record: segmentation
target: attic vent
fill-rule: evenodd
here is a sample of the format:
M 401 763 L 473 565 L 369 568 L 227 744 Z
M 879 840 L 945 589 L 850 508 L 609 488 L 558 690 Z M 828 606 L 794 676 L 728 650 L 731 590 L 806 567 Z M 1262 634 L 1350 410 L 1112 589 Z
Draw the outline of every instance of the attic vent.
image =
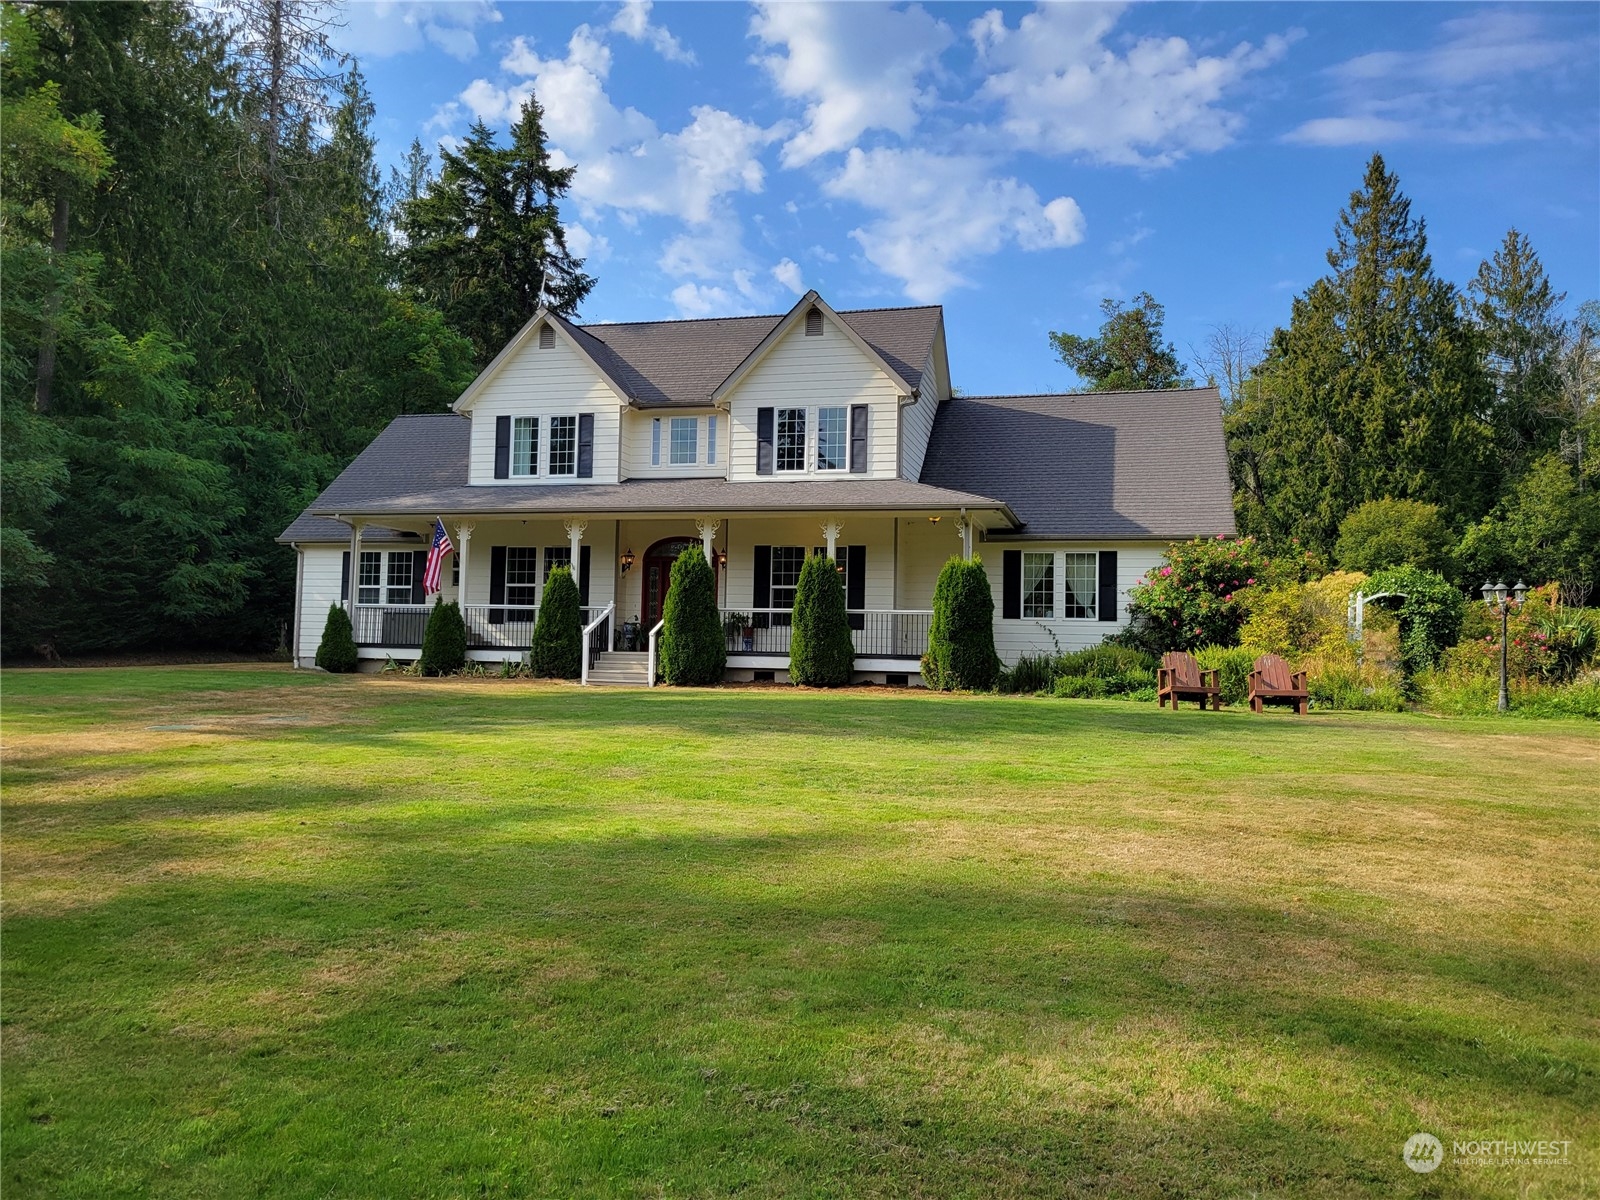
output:
M 545 349 L 553 348 L 555 344 L 555 332 L 553 327 L 547 324 L 540 327 L 539 338 L 539 349 Z
M 819 309 L 813 307 L 806 313 L 805 324 L 805 336 L 821 336 L 823 332 L 823 318 Z

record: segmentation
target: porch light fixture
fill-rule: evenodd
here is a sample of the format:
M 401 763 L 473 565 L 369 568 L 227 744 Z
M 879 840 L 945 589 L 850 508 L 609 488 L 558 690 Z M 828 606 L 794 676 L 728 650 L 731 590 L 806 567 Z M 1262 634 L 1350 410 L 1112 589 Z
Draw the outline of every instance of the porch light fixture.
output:
M 940 515 L 928 516 L 928 521 L 934 524 L 938 524 L 942 519 Z
M 622 573 L 625 574 L 631 569 L 635 561 L 635 556 L 630 547 L 620 556 L 620 564 Z
M 725 549 L 719 549 L 714 552 L 715 565 L 719 571 L 725 569 L 727 564 L 727 553 Z

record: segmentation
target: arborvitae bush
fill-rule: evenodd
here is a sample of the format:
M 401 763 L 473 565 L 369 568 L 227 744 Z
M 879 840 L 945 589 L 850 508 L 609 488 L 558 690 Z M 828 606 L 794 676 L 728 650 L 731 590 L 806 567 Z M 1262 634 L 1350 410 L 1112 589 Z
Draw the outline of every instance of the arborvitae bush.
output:
M 789 675 L 794 684 L 819 687 L 835 687 L 849 684 L 853 672 L 854 650 L 846 607 L 845 591 L 835 561 L 823 555 L 815 555 L 805 561 L 798 581 L 793 611 Z
M 561 566 L 552 570 L 546 582 L 530 644 L 530 671 L 534 677 L 571 679 L 580 677 L 582 670 L 582 623 L 579 591 L 569 567 Z
M 727 641 L 716 603 L 714 574 L 701 549 L 692 547 L 683 552 L 673 564 L 663 617 L 664 622 L 659 649 L 661 674 L 668 683 L 681 686 L 711 685 L 721 681 L 726 665 Z
M 1000 669 L 993 633 L 993 594 L 980 558 L 965 560 L 953 556 L 942 569 L 935 590 L 928 652 L 921 662 L 925 685 L 942 690 L 989 690 L 994 688 Z
M 445 675 L 457 673 L 465 666 L 467 645 L 465 624 L 459 607 L 455 602 L 441 602 L 434 605 L 425 628 L 419 662 L 422 675 Z
M 316 666 L 333 673 L 349 673 L 356 669 L 358 658 L 350 616 L 346 609 L 339 605 L 334 605 L 330 609 L 322 638 L 315 657 Z

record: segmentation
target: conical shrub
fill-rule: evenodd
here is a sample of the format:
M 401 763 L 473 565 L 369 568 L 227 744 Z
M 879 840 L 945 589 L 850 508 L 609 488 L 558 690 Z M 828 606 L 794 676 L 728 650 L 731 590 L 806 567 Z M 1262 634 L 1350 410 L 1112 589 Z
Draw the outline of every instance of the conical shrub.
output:
M 357 648 L 354 641 L 352 625 L 348 611 L 340 605 L 332 605 L 316 655 L 315 660 L 317 666 L 331 673 L 349 673 L 356 669 L 358 661 Z
M 854 650 L 846 607 L 845 591 L 835 561 L 823 555 L 814 555 L 805 561 L 798 581 L 793 611 L 789 675 L 792 682 L 803 686 L 834 687 L 848 685 L 853 672 Z
M 422 675 L 445 675 L 457 673 L 464 667 L 466 661 L 467 641 L 465 625 L 460 608 L 455 602 L 442 602 L 434 604 L 425 628 L 419 662 Z
M 929 688 L 984 691 L 993 689 L 1001 669 L 994 642 L 992 589 L 980 558 L 951 558 L 942 569 L 935 590 L 928 652 L 922 660 L 923 681 Z
M 726 665 L 726 635 L 720 620 L 716 602 L 714 574 L 700 547 L 691 547 L 683 552 L 673 564 L 663 617 L 664 623 L 660 644 L 660 672 L 668 683 L 683 686 L 711 685 L 721 681 Z
M 546 582 L 530 646 L 530 671 L 534 677 L 574 679 L 580 676 L 582 669 L 582 622 L 579 590 L 569 567 L 561 566 L 552 570 Z

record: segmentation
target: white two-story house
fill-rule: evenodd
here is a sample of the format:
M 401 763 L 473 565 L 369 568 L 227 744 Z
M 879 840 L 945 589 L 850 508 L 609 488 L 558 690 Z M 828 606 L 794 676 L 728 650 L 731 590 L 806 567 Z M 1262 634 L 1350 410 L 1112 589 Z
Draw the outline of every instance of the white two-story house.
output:
M 349 606 L 362 659 L 415 658 L 428 611 L 421 587 L 427 537 L 439 517 L 457 548 L 446 568 L 444 597 L 462 604 L 473 659 L 498 661 L 524 654 L 550 570 L 574 566 L 596 654 L 640 653 L 661 619 L 672 561 L 687 546 L 700 545 L 714 566 L 729 643 L 729 678 L 785 678 L 790 611 L 802 562 L 813 552 L 832 555 L 843 575 L 861 676 L 917 683 L 938 572 L 950 555 L 981 555 L 994 589 L 996 643 L 1002 658 L 1092 645 L 1125 623 L 1128 593 L 1173 540 L 1234 532 L 1219 398 L 1216 389 L 988 397 L 952 395 L 940 307 L 836 311 L 812 291 L 785 315 L 581 326 L 541 310 L 444 414 L 397 417 L 279 538 L 297 551 L 296 663 L 311 666 L 330 605 Z

